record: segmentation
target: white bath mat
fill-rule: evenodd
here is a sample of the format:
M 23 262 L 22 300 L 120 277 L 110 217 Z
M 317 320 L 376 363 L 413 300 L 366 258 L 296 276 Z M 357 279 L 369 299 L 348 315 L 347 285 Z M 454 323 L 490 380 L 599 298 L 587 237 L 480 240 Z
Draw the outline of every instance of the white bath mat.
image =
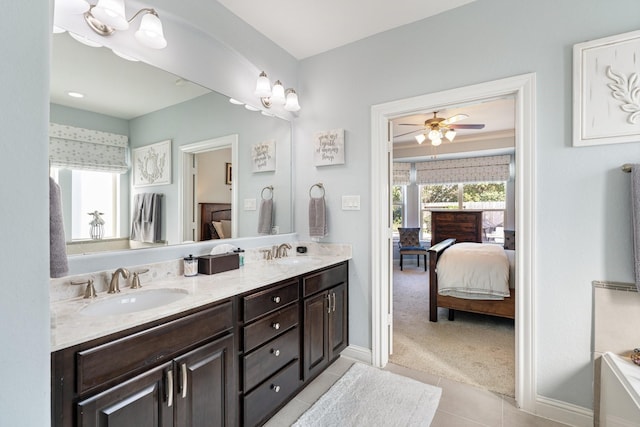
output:
M 358 426 L 396 426 L 400 427 L 413 426 L 429 426 L 436 412 L 442 391 L 440 388 L 359 363 L 355 363 L 331 388 L 302 415 L 294 425 L 295 427 Z

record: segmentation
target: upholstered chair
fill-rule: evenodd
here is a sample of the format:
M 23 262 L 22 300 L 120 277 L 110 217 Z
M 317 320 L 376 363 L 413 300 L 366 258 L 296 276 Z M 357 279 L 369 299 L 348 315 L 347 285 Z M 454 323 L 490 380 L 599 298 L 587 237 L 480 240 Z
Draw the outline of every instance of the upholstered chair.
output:
M 417 265 L 419 268 L 420 260 L 420 256 L 424 256 L 424 270 L 427 271 L 427 259 L 428 249 L 422 246 L 419 239 L 420 233 L 420 228 L 398 228 L 399 236 L 400 269 L 403 270 L 403 255 L 417 255 Z

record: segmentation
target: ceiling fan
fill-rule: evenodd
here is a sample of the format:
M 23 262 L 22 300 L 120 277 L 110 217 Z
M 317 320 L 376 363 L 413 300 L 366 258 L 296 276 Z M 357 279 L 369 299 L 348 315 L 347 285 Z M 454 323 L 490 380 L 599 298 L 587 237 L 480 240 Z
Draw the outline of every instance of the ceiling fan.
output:
M 437 117 L 437 111 L 433 113 L 433 117 L 425 121 L 424 124 L 414 124 L 400 123 L 399 126 L 423 126 L 423 129 L 402 134 L 396 136 L 398 137 L 418 132 L 422 132 L 415 137 L 419 145 L 428 138 L 434 146 L 441 145 L 443 137 L 452 142 L 456 135 L 456 129 L 482 129 L 486 126 L 483 124 L 455 124 L 456 122 L 470 117 L 466 114 L 457 114 L 447 118 Z

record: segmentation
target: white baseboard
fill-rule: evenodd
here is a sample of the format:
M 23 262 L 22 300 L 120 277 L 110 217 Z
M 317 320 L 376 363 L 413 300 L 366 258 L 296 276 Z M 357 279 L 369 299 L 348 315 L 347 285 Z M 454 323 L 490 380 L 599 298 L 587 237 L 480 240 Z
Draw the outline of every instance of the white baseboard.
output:
M 592 410 L 580 406 L 557 400 L 541 396 L 537 396 L 536 401 L 536 415 L 572 426 L 579 427 L 593 427 L 594 420 Z
M 353 345 L 349 345 L 346 349 L 341 352 L 341 356 L 347 357 L 370 365 L 372 364 L 372 353 L 371 349 L 363 347 Z

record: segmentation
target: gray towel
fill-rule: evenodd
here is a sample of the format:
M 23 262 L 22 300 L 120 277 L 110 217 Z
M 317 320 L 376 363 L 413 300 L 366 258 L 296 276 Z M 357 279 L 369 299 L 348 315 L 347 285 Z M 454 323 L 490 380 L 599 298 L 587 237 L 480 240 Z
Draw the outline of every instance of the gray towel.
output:
M 60 186 L 50 177 L 49 180 L 49 190 L 50 202 L 49 206 L 50 212 L 50 225 L 49 229 L 50 233 L 50 278 L 57 278 L 68 275 L 68 264 L 62 209 Z
M 632 164 L 631 179 L 631 190 L 632 210 L 633 232 L 635 263 L 635 281 L 637 289 L 640 293 L 640 164 Z
M 309 204 L 309 233 L 311 238 L 318 238 L 325 237 L 328 233 L 326 217 L 326 206 L 324 197 L 316 198 L 311 197 Z
M 273 218 L 273 199 L 269 199 L 262 199 L 261 204 L 259 209 L 258 226 L 258 234 L 272 234 Z
M 141 193 L 134 196 L 134 208 L 131 235 L 130 239 L 136 241 L 153 243 L 161 240 L 161 225 L 162 220 L 161 211 L 161 195 L 156 193 Z

